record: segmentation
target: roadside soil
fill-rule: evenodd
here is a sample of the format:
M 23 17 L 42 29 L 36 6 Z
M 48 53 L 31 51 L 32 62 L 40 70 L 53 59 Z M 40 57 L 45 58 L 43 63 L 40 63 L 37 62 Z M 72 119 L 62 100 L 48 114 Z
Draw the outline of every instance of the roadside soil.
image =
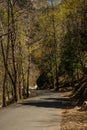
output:
M 64 108 L 66 109 L 63 109 L 62 118 L 61 130 L 87 130 L 87 111 L 81 111 L 81 107 L 76 106 L 72 106 L 72 101 L 71 103 L 67 103 L 66 101 L 65 105 L 68 105 Z M 68 99 L 70 94 L 72 93 L 70 92 L 64 92 L 63 94 L 62 92 L 62 97 L 67 98 Z

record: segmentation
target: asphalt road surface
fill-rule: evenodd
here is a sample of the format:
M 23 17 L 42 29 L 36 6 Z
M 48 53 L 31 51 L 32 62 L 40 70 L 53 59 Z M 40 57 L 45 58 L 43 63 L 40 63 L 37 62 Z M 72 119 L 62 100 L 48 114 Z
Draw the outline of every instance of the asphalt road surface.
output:
M 14 105 L 12 105 L 6 108 L 0 110 L 0 130 L 60 130 L 61 128 L 61 120 L 62 115 L 61 104 L 60 95 L 57 93 L 50 92 L 44 91 L 38 91 L 38 96 L 33 98 L 31 98 L 22 103 Z

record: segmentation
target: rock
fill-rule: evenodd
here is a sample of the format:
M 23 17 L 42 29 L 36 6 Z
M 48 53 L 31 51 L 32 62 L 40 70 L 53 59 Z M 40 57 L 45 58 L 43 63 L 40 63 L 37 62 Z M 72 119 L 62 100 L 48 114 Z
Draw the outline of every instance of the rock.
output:
M 87 101 L 84 101 L 84 102 L 80 109 L 82 111 L 86 111 L 87 109 Z

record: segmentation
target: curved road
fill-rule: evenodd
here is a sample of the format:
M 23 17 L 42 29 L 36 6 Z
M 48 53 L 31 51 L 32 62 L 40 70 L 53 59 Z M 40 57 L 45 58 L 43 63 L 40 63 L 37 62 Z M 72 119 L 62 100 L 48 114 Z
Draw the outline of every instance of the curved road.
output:
M 62 115 L 61 104 L 61 99 L 57 99 L 61 96 L 57 93 L 50 92 L 44 91 L 38 91 L 38 96 L 33 98 L 31 98 L 20 104 L 13 105 L 8 107 L 9 108 L 5 108 L 1 110 L 0 111 L 0 130 L 60 130 L 61 120 Z

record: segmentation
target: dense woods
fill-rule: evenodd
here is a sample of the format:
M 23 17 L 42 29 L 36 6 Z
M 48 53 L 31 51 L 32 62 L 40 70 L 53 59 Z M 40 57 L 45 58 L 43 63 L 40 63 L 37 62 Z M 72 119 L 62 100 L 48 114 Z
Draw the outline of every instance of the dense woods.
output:
M 33 78 L 35 78 L 33 85 L 34 86 L 36 81 L 39 88 L 42 89 L 46 88 L 53 89 L 56 91 L 58 91 L 72 88 L 73 91 L 72 98 L 74 97 L 78 98 L 81 103 L 87 99 L 87 1 L 85 0 L 56 0 L 5 0 L 7 1 L 1 0 L 0 3 L 0 101 L 3 107 L 11 103 L 16 102 L 21 99 L 29 97 L 29 86 L 31 86 L 31 69 L 33 74 Z

